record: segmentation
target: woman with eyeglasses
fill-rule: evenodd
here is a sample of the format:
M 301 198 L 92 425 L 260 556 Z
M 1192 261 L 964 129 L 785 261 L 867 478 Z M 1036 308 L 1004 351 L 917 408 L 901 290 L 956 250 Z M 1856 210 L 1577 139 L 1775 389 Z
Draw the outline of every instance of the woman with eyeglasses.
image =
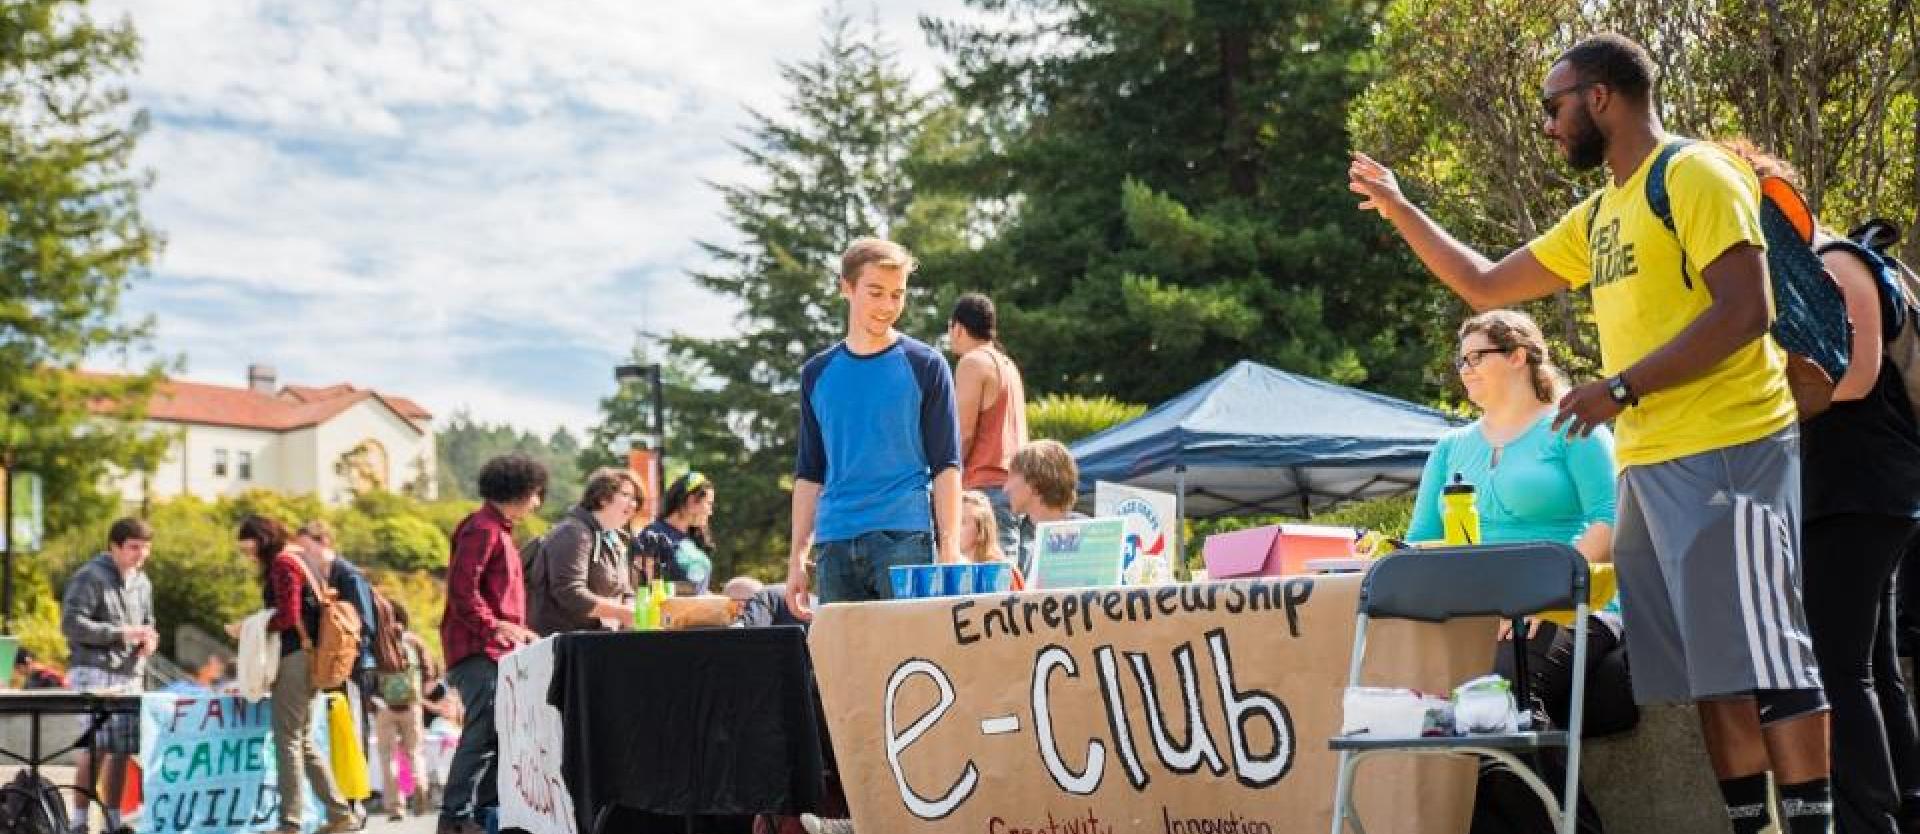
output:
M 1484 543 L 1551 541 L 1571 544 L 1591 562 L 1611 562 L 1611 539 L 1615 508 L 1613 444 L 1609 431 L 1601 427 L 1585 438 L 1574 439 L 1552 428 L 1557 402 L 1568 386 L 1548 354 L 1545 336 L 1532 318 L 1518 311 L 1496 310 L 1475 316 L 1462 325 L 1454 364 L 1469 399 L 1481 411 L 1477 420 L 1446 435 L 1436 445 L 1424 470 L 1407 538 L 1413 542 L 1443 539 L 1440 491 L 1456 477 L 1473 486 Z M 1571 695 L 1573 631 L 1535 619 L 1527 642 L 1529 691 L 1557 726 L 1566 726 Z M 1586 714 L 1589 728 L 1629 725 L 1638 717 L 1629 699 L 1595 698 L 1597 680 L 1590 675 Z M 1620 645 L 1621 631 L 1617 614 L 1597 612 L 1589 621 L 1589 671 Z M 1511 680 L 1514 675 L 1511 636 L 1504 634 L 1496 654 L 1496 670 Z M 1593 812 L 1583 800 L 1582 817 Z
M 530 545 L 525 552 L 528 623 L 540 637 L 568 631 L 618 630 L 633 621 L 633 609 L 624 533 L 645 496 L 638 478 L 629 470 L 607 467 L 591 473 L 578 504 L 550 529 L 537 547 Z
M 634 558 L 645 565 L 648 577 L 676 583 L 676 593 L 708 594 L 711 578 L 714 547 L 709 528 L 715 501 L 714 485 L 700 472 L 689 472 L 674 481 L 665 492 L 662 504 L 662 517 L 643 529 L 634 539 Z

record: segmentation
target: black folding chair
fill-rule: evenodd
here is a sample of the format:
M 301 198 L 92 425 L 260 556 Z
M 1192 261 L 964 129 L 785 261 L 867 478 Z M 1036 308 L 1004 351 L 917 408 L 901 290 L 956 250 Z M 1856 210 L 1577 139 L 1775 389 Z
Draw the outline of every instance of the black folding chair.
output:
M 1546 611 L 1571 609 L 1575 612 L 1573 677 L 1568 726 L 1564 731 L 1522 729 L 1516 733 L 1441 737 L 1385 738 L 1358 734 L 1331 738 L 1330 748 L 1341 753 L 1331 834 L 1344 834 L 1348 822 L 1358 834 L 1366 834 L 1353 803 L 1354 775 L 1362 760 L 1388 753 L 1487 757 L 1508 768 L 1532 788 L 1556 819 L 1559 834 L 1574 834 L 1587 661 L 1589 572 L 1585 558 L 1564 543 L 1532 543 L 1399 551 L 1375 563 L 1362 584 L 1348 686 L 1359 687 L 1369 623 L 1375 617 L 1439 623 L 1458 617 L 1497 615 L 1512 621 L 1517 700 L 1525 717 L 1529 710 L 1524 617 Z M 1566 783 L 1563 798 L 1557 801 L 1548 785 L 1518 754 L 1553 748 L 1567 749 Z

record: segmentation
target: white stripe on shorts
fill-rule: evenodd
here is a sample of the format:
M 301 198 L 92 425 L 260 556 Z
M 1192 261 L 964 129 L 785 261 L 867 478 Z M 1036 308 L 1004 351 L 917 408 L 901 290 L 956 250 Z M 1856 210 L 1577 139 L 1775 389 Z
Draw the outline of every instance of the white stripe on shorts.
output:
M 1783 611 L 1784 649 L 1793 673 L 1788 686 L 1794 688 L 1817 688 L 1822 685 L 1815 670 L 1809 668 L 1807 661 L 1812 657 L 1810 641 L 1801 606 L 1789 606 L 1788 601 L 1800 601 L 1802 579 L 1799 555 L 1786 520 L 1777 513 L 1772 513 L 1775 546 L 1782 555 L 1786 572 L 1774 589 Z
M 1778 655 L 1778 643 L 1772 608 L 1772 595 L 1766 592 L 1764 576 L 1768 569 L 1766 553 L 1773 538 L 1765 530 L 1764 519 L 1748 496 L 1740 495 L 1734 498 L 1735 566 L 1740 602 L 1757 688 L 1780 688 L 1778 681 L 1785 676 L 1784 662 Z

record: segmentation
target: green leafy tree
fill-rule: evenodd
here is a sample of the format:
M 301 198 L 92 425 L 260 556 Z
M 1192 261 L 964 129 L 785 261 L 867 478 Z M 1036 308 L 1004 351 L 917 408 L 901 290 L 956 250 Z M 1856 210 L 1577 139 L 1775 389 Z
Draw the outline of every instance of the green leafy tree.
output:
M 927 187 L 969 196 L 988 225 L 982 246 L 929 260 L 928 272 L 992 295 L 1002 310 L 1004 339 L 1036 391 L 1111 395 L 1130 402 L 1158 402 L 1246 358 L 1334 380 L 1425 399 L 1439 370 L 1434 348 L 1454 305 L 1411 269 L 1403 249 L 1367 225 L 1344 190 L 1344 123 L 1348 102 L 1363 86 L 1376 4 L 1301 0 L 1147 3 L 1131 0 L 976 0 L 974 22 L 928 21 L 927 30 L 954 61 L 953 90 L 974 139 L 922 164 Z
M 443 569 L 448 565 L 450 541 L 432 522 L 413 515 L 394 515 L 378 519 L 373 526 L 373 537 L 378 559 L 370 560 L 375 564 L 401 571 L 419 571 Z
M 1915 51 L 1920 19 L 1911 0 L 1866 6 L 1835 16 L 1820 4 L 1629 0 L 1579 4 L 1570 0 L 1396 0 L 1388 5 L 1375 53 L 1377 77 L 1348 117 L 1357 144 L 1398 167 L 1414 196 L 1455 233 L 1489 252 L 1503 252 L 1537 235 L 1600 181 L 1598 172 L 1574 175 L 1540 135 L 1539 87 L 1552 58 L 1589 32 L 1617 30 L 1644 43 L 1660 68 L 1662 121 L 1673 132 L 1712 138 L 1745 134 L 1802 168 L 1809 198 L 1831 225 L 1841 229 L 1872 213 L 1920 225 L 1919 124 L 1915 100 L 1920 81 Z M 1589 363 L 1597 353 L 1586 338 L 1589 305 L 1583 294 L 1564 294 L 1543 311 L 1553 316 L 1563 341 L 1575 345 Z M 1907 255 L 1920 255 L 1920 237 L 1909 235 Z
M 564 427 L 559 427 L 547 438 L 504 424 L 492 424 L 476 421 L 468 411 L 456 411 L 445 427 L 436 432 L 439 495 L 448 499 L 477 499 L 477 475 L 487 461 L 498 456 L 515 452 L 525 453 L 544 464 L 549 471 L 549 486 L 541 514 L 549 519 L 556 519 L 578 501 L 585 476 L 579 467 L 580 441 Z
M 702 470 L 716 481 L 716 573 L 723 576 L 757 565 L 777 565 L 785 554 L 789 533 L 790 486 L 798 419 L 798 375 L 806 358 L 839 340 L 843 330 L 836 281 L 839 252 L 856 237 L 879 234 L 904 243 L 924 257 L 961 239 L 953 229 L 956 203 L 922 203 L 905 164 L 934 109 L 926 94 L 916 91 L 882 38 L 843 19 L 832 20 L 815 58 L 781 67 L 789 92 L 782 114 L 752 112 L 740 153 L 751 170 L 748 184 L 718 185 L 737 243 L 702 245 L 715 265 L 692 276 L 698 286 L 739 303 L 738 334 L 714 340 L 675 336 L 662 340 L 668 367 L 669 460 Z M 610 439 L 643 432 L 650 392 L 635 389 L 602 402 L 603 426 L 594 432 L 587 454 L 602 455 Z M 934 296 L 917 277 L 914 304 L 930 310 Z
M 81 362 L 117 356 L 126 364 L 149 337 L 149 323 L 124 321 L 119 313 L 121 296 L 152 262 L 159 240 L 138 207 L 149 178 L 132 167 L 132 157 L 146 117 L 130 107 L 120 80 L 136 67 L 139 44 L 130 23 L 102 25 L 74 0 L 0 0 L 0 393 L 0 461 L 44 477 L 49 528 L 58 532 L 112 511 L 116 498 L 103 488 L 114 474 L 153 468 L 166 448 L 166 438 L 145 433 L 138 422 L 161 369 L 156 366 L 129 377 L 77 373 Z

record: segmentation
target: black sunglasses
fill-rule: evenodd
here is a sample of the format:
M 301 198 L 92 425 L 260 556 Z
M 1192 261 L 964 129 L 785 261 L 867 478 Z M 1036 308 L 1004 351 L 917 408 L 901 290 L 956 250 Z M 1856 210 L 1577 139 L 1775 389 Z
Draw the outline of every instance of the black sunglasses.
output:
M 1569 93 L 1577 92 L 1594 86 L 1595 82 L 1589 81 L 1582 81 L 1557 90 L 1547 92 L 1540 99 L 1541 106 L 1547 118 L 1552 119 L 1556 118 L 1559 107 L 1559 99 Z

